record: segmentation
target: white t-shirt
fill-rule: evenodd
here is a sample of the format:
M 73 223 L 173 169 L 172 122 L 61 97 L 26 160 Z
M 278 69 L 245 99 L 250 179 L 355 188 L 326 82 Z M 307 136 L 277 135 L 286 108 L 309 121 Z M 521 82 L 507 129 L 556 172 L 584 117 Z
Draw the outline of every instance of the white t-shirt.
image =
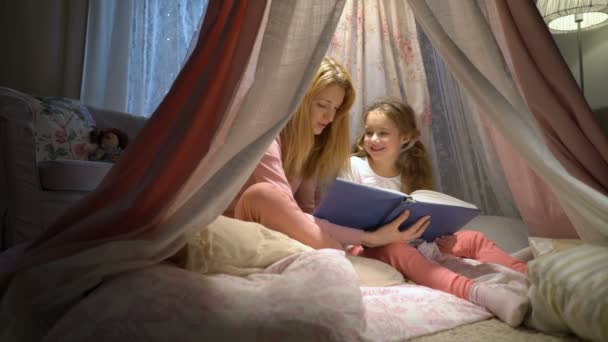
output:
M 379 188 L 401 191 L 401 176 L 392 177 L 388 178 L 377 175 L 370 166 L 367 159 L 354 156 L 350 156 L 350 160 L 351 172 L 342 171 L 340 177 L 356 183 Z

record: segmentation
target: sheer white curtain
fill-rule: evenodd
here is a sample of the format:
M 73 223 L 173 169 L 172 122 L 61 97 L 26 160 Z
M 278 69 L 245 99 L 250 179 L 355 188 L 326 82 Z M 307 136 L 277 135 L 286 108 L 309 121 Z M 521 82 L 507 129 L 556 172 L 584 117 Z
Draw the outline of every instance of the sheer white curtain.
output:
M 185 60 L 188 49 L 206 8 L 208 0 L 91 0 L 89 5 L 87 39 L 82 88 L 82 101 L 89 105 L 146 116 L 151 114 L 163 98 L 174 81 Z
M 435 0 L 409 0 L 417 20 L 458 81 L 493 125 L 529 164 L 532 169 L 544 180 L 555 193 L 579 235 L 586 242 L 602 245 L 608 245 L 608 199 L 602 194 L 570 175 L 558 161 L 545 144 L 533 119 L 515 85 L 509 73 L 503 56 L 492 33 L 487 15 L 487 2 L 455 2 Z
M 432 129 L 435 146 L 434 152 L 437 156 L 438 190 L 476 204 L 485 214 L 515 217 L 520 217 L 501 166 L 497 158 L 495 149 L 485 132 L 484 122 L 473 104 L 457 82 L 422 30 L 419 30 L 420 43 L 429 89 L 433 119 Z

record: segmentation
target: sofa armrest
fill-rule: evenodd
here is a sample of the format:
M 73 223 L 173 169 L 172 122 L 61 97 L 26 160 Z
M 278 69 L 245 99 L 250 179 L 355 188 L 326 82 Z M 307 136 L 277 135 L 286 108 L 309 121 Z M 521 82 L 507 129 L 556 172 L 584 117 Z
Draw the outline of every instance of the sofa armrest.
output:
M 91 114 L 98 128 L 117 128 L 123 130 L 128 136 L 130 141 L 132 142 L 141 130 L 147 121 L 147 117 L 140 116 L 109 110 L 92 107 L 88 107 Z
M 32 103 L 30 95 L 19 92 L 10 88 L 0 87 L 0 118 L 12 124 L 16 124 L 22 127 L 29 127 L 32 132 L 35 109 L 31 107 Z
M 0 87 L 0 159 L 0 209 L 2 232 L 3 237 L 2 248 L 8 247 L 17 241 L 15 229 L 26 230 L 22 227 L 39 227 L 43 225 L 39 216 L 31 213 L 39 213 L 36 195 L 40 188 L 37 166 L 34 130 L 34 115 L 37 109 L 33 107 L 32 97 L 8 88 Z
M 18 92 L 9 88 L 0 87 L 0 158 L 4 159 L 1 165 L 0 176 L 5 179 L 6 194 L 22 185 L 14 181 L 16 175 L 22 181 L 32 186 L 36 186 L 38 183 L 36 159 L 34 125 L 34 114 L 36 109 L 32 107 L 32 99 L 29 95 Z

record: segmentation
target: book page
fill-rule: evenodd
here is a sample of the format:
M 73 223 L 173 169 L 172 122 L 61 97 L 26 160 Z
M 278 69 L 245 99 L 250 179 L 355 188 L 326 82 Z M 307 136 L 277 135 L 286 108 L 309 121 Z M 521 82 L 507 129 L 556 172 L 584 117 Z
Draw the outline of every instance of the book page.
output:
M 478 209 L 475 205 L 467 202 L 445 194 L 438 192 L 430 190 L 418 190 L 413 192 L 410 196 L 415 200 L 421 202 L 442 204 L 449 205 L 465 207 L 469 208 Z

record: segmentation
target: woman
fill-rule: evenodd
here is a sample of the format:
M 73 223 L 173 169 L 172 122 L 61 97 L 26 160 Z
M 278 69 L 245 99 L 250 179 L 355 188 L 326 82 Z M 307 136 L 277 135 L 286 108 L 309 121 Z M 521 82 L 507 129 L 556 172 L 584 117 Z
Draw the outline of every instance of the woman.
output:
M 297 110 L 280 134 L 271 144 L 251 176 L 227 210 L 224 215 L 247 221 L 257 222 L 269 228 L 283 233 L 314 248 L 327 248 L 342 249 L 346 245 L 362 245 L 372 247 L 418 238 L 428 226 L 428 219 L 421 219 L 405 231 L 399 231 L 398 226 L 407 219 L 409 213 L 405 212 L 392 222 L 372 232 L 364 232 L 360 230 L 337 225 L 314 217 L 312 213 L 315 207 L 315 191 L 318 184 L 332 180 L 342 168 L 347 167 L 350 147 L 349 136 L 349 111 L 354 101 L 355 95 L 350 76 L 344 67 L 331 58 L 325 57 L 322 63 Z

